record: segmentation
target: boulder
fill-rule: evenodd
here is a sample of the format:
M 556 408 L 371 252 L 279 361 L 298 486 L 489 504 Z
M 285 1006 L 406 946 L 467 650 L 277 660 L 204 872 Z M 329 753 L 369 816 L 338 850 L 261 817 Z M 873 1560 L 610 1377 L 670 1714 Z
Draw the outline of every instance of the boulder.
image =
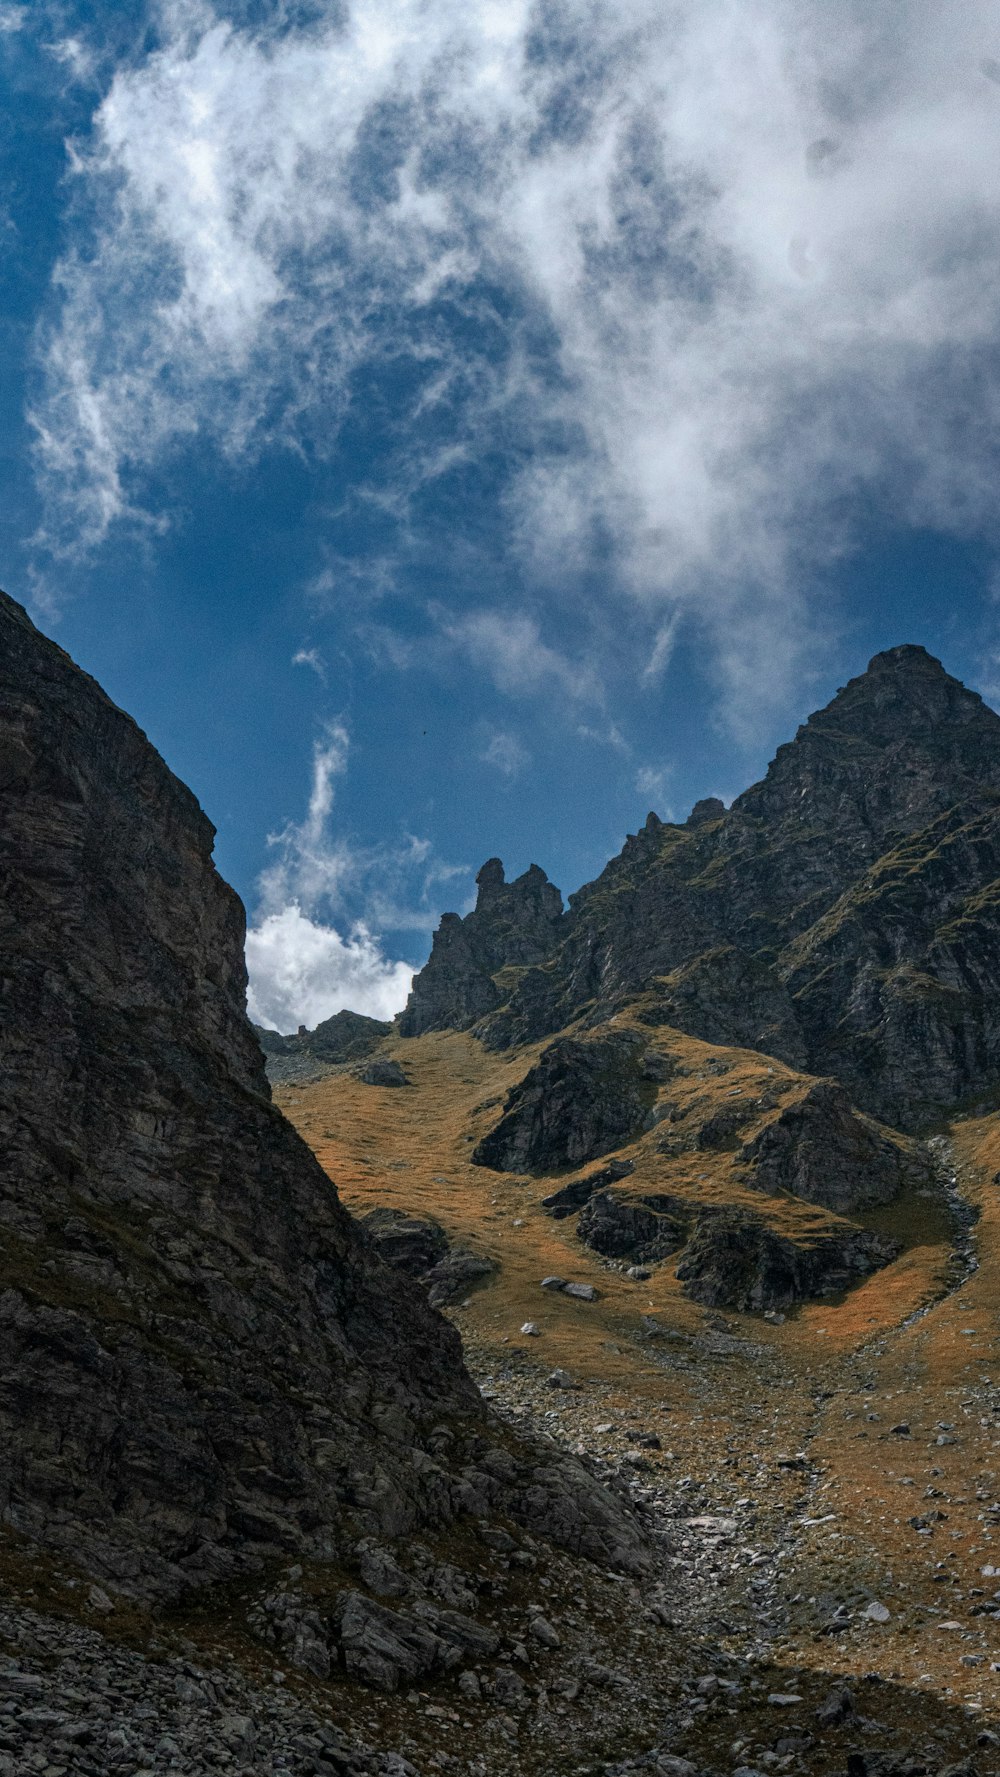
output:
M 444 1255 L 425 1275 L 422 1280 L 428 1288 L 429 1301 L 432 1307 L 439 1308 L 460 1300 L 476 1287 L 497 1274 L 500 1268 L 495 1260 L 484 1254 L 456 1248 Z
M 383 1261 L 419 1280 L 426 1288 L 431 1307 L 440 1308 L 460 1299 L 499 1269 L 496 1261 L 486 1255 L 450 1246 L 447 1235 L 438 1223 L 429 1217 L 418 1217 L 397 1209 L 381 1206 L 367 1213 L 361 1224 Z
M 358 1077 L 363 1083 L 374 1086 L 396 1088 L 409 1086 L 411 1082 L 399 1062 L 385 1057 L 377 1056 L 371 1059 L 362 1067 L 358 1069 Z

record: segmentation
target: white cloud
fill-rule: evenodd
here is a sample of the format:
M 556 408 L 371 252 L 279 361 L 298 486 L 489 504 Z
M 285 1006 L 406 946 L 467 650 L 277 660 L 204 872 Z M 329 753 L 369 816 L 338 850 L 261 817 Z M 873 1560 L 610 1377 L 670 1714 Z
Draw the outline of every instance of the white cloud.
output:
M 288 1033 L 303 1024 L 310 1028 L 344 1008 L 389 1020 L 404 1006 L 414 972 L 406 963 L 387 960 L 377 940 L 359 923 L 345 939 L 333 928 L 308 917 L 295 903 L 267 916 L 247 934 L 246 952 L 250 982 L 247 1011 L 256 1023 Z
M 1000 382 L 996 355 L 1000 277 L 1000 42 L 993 3 L 898 0 L 889 13 L 863 0 L 383 0 L 351 0 L 307 27 L 233 25 L 204 0 L 171 0 L 161 8 L 161 48 L 121 67 L 74 162 L 94 219 L 92 239 L 62 261 L 41 349 L 45 383 L 35 414 L 52 549 L 94 542 L 148 501 L 148 471 L 197 434 L 239 460 L 274 442 L 322 449 L 335 434 L 356 365 L 376 354 L 405 354 L 427 371 L 415 404 L 420 426 L 447 399 L 451 439 L 406 438 L 385 501 L 402 509 L 407 484 L 511 439 L 526 466 L 510 492 L 511 529 L 533 573 L 559 586 L 601 551 L 605 600 L 633 600 L 643 614 L 634 670 L 663 668 L 669 644 L 663 609 L 703 625 L 735 720 L 749 720 L 761 696 L 780 694 L 812 632 L 799 588 L 808 569 L 851 545 L 853 515 L 880 499 L 896 521 L 994 536 Z M 507 691 L 587 694 L 571 661 L 545 652 L 531 618 L 472 619 L 463 643 Z M 480 339 L 468 321 L 486 285 L 506 295 Z M 442 292 L 459 318 L 453 332 L 426 317 Z
M 530 753 L 517 736 L 505 730 L 497 730 L 490 737 L 479 757 L 486 763 L 492 766 L 509 779 L 517 777 L 530 762 Z
M 481 610 L 452 619 L 442 615 L 441 624 L 443 636 L 489 674 L 499 691 L 514 696 L 526 696 L 554 688 L 573 699 L 600 700 L 600 684 L 592 667 L 572 662 L 567 656 L 542 640 L 539 623 L 534 617 L 521 613 L 508 614 L 497 610 Z
M 377 930 L 431 932 L 441 916 L 439 892 L 470 873 L 435 857 L 431 841 L 407 833 L 396 843 L 365 847 L 354 844 L 347 832 L 334 830 L 335 787 L 346 771 L 351 740 L 342 721 L 327 722 L 314 744 L 307 814 L 268 838 L 275 859 L 258 880 L 259 903 L 245 943 L 249 978 L 248 1007 L 255 1021 L 289 1031 L 302 1023 L 310 1026 L 344 1007 L 387 1019 L 404 1005 L 413 974 L 412 967 L 387 955 Z
M 292 665 L 306 665 L 320 680 L 325 685 L 327 681 L 327 673 L 326 664 L 318 649 L 314 648 L 301 648 L 292 656 Z
M 672 820 L 674 816 L 668 801 L 669 787 L 673 774 L 673 767 L 669 765 L 662 766 L 644 765 L 637 770 L 635 777 L 635 787 L 638 794 L 648 800 L 662 820 Z

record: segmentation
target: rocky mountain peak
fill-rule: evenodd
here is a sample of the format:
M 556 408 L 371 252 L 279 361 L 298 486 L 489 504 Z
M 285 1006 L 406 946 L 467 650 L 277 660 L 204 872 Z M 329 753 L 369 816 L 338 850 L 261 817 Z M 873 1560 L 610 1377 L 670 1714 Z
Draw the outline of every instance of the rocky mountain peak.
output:
M 483 874 L 480 908 L 464 921 L 444 922 L 428 966 L 416 979 L 402 1034 L 460 1022 L 497 1048 L 557 1033 L 582 1015 L 597 1024 L 641 993 L 657 998 L 645 1014 L 703 1040 L 764 1050 L 796 1066 L 839 1077 L 866 1108 L 907 1127 L 989 1085 L 1000 1062 L 1000 930 L 995 911 L 1000 870 L 1000 717 L 922 646 L 906 644 L 879 653 L 779 749 L 765 776 L 726 809 L 716 797 L 698 802 L 683 826 L 649 820 L 596 879 L 571 895 L 568 915 L 540 870 L 508 886 L 495 859 Z
M 522 875 L 507 884 L 503 862 L 498 858 L 490 858 L 481 868 L 476 878 L 478 893 L 475 914 L 504 918 L 514 921 L 529 920 L 536 915 L 544 919 L 557 920 L 563 912 L 562 896 L 539 865 L 532 863 Z
M 812 715 L 805 726 L 812 730 L 834 730 L 892 744 L 908 733 L 915 733 L 925 742 L 936 727 L 983 722 L 1000 732 L 1000 719 L 985 706 L 981 697 L 947 672 L 941 662 L 920 645 L 906 644 L 875 654 L 864 672 L 848 682 L 825 708 Z
M 789 743 L 779 747 L 763 781 L 747 790 L 734 804 L 735 811 L 774 826 L 790 818 L 811 821 L 829 844 L 869 848 L 903 835 L 976 792 L 1000 792 L 1000 718 L 921 646 L 907 644 L 875 655 L 865 672 L 850 680 L 824 708 L 812 714 Z

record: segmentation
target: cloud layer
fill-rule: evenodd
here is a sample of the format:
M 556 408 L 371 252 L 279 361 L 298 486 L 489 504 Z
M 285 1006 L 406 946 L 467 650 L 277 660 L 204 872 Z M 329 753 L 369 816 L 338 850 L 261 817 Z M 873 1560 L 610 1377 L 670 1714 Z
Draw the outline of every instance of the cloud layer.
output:
M 898 522 L 993 532 L 997 433 L 997 293 L 1000 288 L 1000 43 L 992 4 L 899 0 L 890 16 L 858 0 L 353 0 L 308 25 L 238 25 L 205 0 L 170 0 L 160 8 L 160 49 L 117 72 L 76 161 L 83 244 L 59 266 L 35 416 L 50 547 L 76 547 L 130 514 L 152 518 L 149 472 L 196 435 L 238 460 L 275 441 L 319 451 L 332 441 L 359 365 L 407 355 L 419 374 L 399 414 L 399 482 L 435 476 L 493 446 L 500 424 L 514 445 L 507 500 L 514 535 L 540 582 L 562 583 L 599 548 L 608 565 L 605 597 L 637 601 L 653 668 L 672 612 L 698 617 L 737 698 L 782 678 L 808 630 L 794 588 L 800 571 L 850 543 L 853 510 L 878 495 Z M 466 624 L 467 645 L 542 684 L 563 669 L 516 634 L 494 635 Z

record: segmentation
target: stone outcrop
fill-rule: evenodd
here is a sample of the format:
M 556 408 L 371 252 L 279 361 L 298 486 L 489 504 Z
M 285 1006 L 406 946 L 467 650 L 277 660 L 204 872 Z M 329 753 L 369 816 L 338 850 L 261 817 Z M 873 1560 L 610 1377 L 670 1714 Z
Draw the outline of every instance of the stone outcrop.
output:
M 756 1313 L 787 1308 L 806 1299 L 846 1289 L 898 1257 L 901 1243 L 864 1229 L 834 1229 L 806 1245 L 786 1237 L 750 1211 L 733 1207 L 699 1218 L 675 1272 L 687 1295 L 705 1305 Z
M 812 1072 L 837 1076 L 864 1108 L 902 1128 L 916 1129 L 966 1101 L 993 1101 L 1000 1064 L 1000 924 L 995 884 L 1000 878 L 1000 718 L 920 647 L 903 646 L 881 653 L 779 751 L 764 777 L 726 809 L 715 798 L 698 805 L 682 826 L 651 817 L 596 880 L 573 895 L 566 915 L 534 921 L 526 951 L 472 942 L 478 928 L 449 916 L 426 968 L 416 977 L 403 1033 L 450 1024 L 474 1028 L 490 1047 L 538 1040 L 580 1019 L 595 1025 L 642 995 L 644 1016 L 713 1042 L 756 1048 Z
M 564 1037 L 545 1050 L 537 1063 L 509 1094 L 499 1123 L 474 1147 L 472 1163 L 506 1172 L 544 1172 L 582 1165 L 624 1144 L 641 1130 L 651 1102 L 651 1093 L 643 1090 L 643 1042 L 633 1034 L 624 1032 L 583 1041 Z
M 420 975 L 420 990 L 411 995 L 399 1020 L 400 1035 L 416 1036 L 433 1029 L 466 1029 L 502 1003 L 505 994 L 494 977 L 503 970 L 535 963 L 549 956 L 564 914 L 561 895 L 536 864 L 508 885 L 500 859 L 490 859 L 479 872 L 477 905 L 465 918 L 446 913 L 434 938 L 431 955 Z
M 858 1226 L 833 1226 L 806 1239 L 794 1238 L 771 1225 L 756 1211 L 739 1205 L 703 1204 L 666 1193 L 627 1194 L 606 1188 L 592 1195 L 578 1216 L 577 1233 L 582 1243 L 605 1258 L 641 1265 L 657 1264 L 677 1257 L 676 1276 L 684 1285 L 686 1294 L 707 1306 L 732 1308 L 753 1314 L 784 1307 L 848 1288 L 899 1256 L 901 1242 Z
M 370 1054 L 394 1027 L 380 1018 L 368 1018 L 358 1011 L 337 1011 L 332 1018 L 325 1018 L 312 1032 L 302 1028 L 293 1036 L 282 1036 L 281 1031 L 267 1031 L 263 1025 L 254 1024 L 254 1030 L 265 1055 L 266 1072 L 273 1085 L 300 1072 L 301 1063 L 316 1063 L 316 1071 L 352 1061 L 359 1061 Z
M 439 1223 L 428 1217 L 420 1217 L 392 1208 L 380 1206 L 368 1212 L 362 1219 L 361 1225 L 383 1261 L 417 1279 L 431 1269 L 448 1251 L 449 1241 Z
M 401 1270 L 425 1286 L 432 1307 L 442 1307 L 463 1298 L 474 1288 L 496 1273 L 497 1263 L 483 1254 L 452 1246 L 440 1225 L 431 1217 L 418 1217 L 396 1209 L 379 1206 L 363 1217 L 362 1226 L 383 1261 Z
M 582 1210 L 577 1225 L 577 1233 L 583 1244 L 607 1258 L 625 1258 L 642 1263 L 653 1263 L 664 1259 L 684 1244 L 687 1230 L 672 1201 L 654 1196 L 627 1197 L 606 1189 L 591 1196 Z
M 738 1162 L 747 1168 L 743 1182 L 753 1189 L 770 1193 L 786 1192 L 839 1214 L 852 1214 L 872 1206 L 891 1202 L 906 1184 L 928 1184 L 931 1178 L 931 1166 L 912 1146 L 895 1139 L 871 1119 L 855 1113 L 845 1089 L 829 1081 L 818 1081 L 801 1097 L 783 1109 L 738 1151 Z
M 271 1102 L 260 1047 L 245 1014 L 244 910 L 212 866 L 213 827 L 136 727 L 10 600 L 0 597 L 0 861 L 4 1010 L 0 1091 L 0 1513 L 16 1535 L 72 1557 L 110 1588 L 160 1600 L 279 1557 L 332 1557 L 363 1534 L 388 1537 L 496 1510 L 622 1568 L 646 1559 L 632 1518 L 578 1465 L 526 1444 L 489 1471 L 490 1423 L 462 1364 L 458 1337 L 406 1277 L 381 1262 L 348 1216 L 313 1156 Z M 447 1420 L 447 1441 L 430 1435 Z

